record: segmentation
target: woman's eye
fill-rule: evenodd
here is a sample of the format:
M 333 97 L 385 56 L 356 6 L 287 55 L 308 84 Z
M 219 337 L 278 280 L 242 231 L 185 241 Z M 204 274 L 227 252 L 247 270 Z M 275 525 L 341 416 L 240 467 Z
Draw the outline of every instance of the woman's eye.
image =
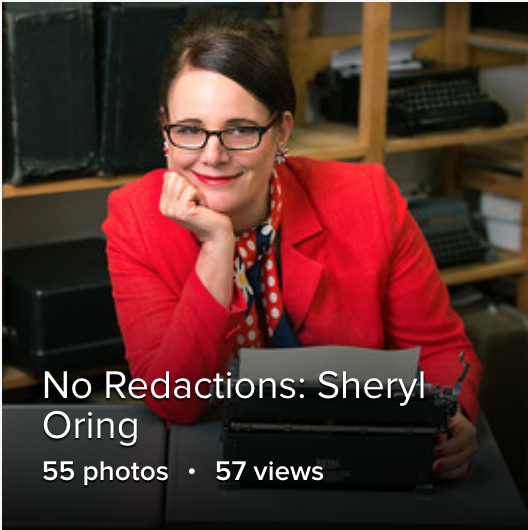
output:
M 174 128 L 175 133 L 179 135 L 185 135 L 187 136 L 198 135 L 202 133 L 202 130 L 198 128 L 189 126 L 179 126 Z
M 254 128 L 252 127 L 237 127 L 229 129 L 225 132 L 230 136 L 250 136 L 255 133 L 254 132 Z

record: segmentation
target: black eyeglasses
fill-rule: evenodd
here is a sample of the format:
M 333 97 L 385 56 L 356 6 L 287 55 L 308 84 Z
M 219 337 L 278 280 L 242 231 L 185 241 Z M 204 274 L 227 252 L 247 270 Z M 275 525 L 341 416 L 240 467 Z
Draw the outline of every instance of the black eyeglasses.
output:
M 211 136 L 217 136 L 222 146 L 229 150 L 251 150 L 257 148 L 260 144 L 263 136 L 276 122 L 280 115 L 275 115 L 269 124 L 263 127 L 255 126 L 240 126 L 232 127 L 222 130 L 213 131 L 185 124 L 168 124 L 163 127 L 172 145 L 179 148 L 190 150 L 198 150 L 203 148 L 207 143 Z

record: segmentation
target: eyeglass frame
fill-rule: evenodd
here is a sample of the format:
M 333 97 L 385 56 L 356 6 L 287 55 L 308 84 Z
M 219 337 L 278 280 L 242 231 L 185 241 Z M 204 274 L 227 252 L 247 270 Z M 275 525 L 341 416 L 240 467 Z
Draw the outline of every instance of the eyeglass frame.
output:
M 193 147 L 185 147 L 177 144 L 172 140 L 170 131 L 173 127 L 180 126 L 185 126 L 185 124 L 177 123 L 164 125 L 163 129 L 167 135 L 169 142 L 175 147 L 186 150 L 194 151 L 202 149 L 206 146 L 211 136 L 216 136 L 223 148 L 224 148 L 230 151 L 249 151 L 258 148 L 261 144 L 263 135 L 270 130 L 281 116 L 281 113 L 275 113 L 268 125 L 262 126 L 242 126 L 245 128 L 254 130 L 259 134 L 257 143 L 253 147 L 235 148 L 226 146 L 222 138 L 222 134 L 238 127 L 235 126 L 220 130 L 208 130 L 200 127 L 190 126 L 206 134 L 205 140 L 201 146 Z

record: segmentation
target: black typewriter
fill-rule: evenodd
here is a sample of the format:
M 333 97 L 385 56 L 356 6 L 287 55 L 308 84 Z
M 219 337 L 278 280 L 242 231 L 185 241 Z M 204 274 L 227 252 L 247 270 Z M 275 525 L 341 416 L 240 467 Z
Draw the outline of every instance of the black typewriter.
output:
M 462 70 L 442 72 L 430 75 L 407 76 L 392 83 L 388 90 L 387 128 L 389 133 L 405 136 L 410 136 L 414 134 L 449 129 L 456 129 L 474 126 L 499 126 L 507 121 L 507 115 L 504 109 L 494 101 L 478 86 L 477 69 L 464 69 Z
M 454 68 L 424 64 L 423 69 L 413 70 L 389 70 L 388 90 L 387 131 L 393 135 L 411 136 L 415 134 L 450 129 L 457 129 L 475 126 L 499 126 L 507 121 L 507 112 L 480 88 L 478 82 L 478 68 Z M 319 110 L 326 120 L 357 124 L 359 116 L 360 72 L 341 71 L 328 67 L 317 74 L 314 87 L 319 91 Z
M 448 417 L 455 413 L 461 386 L 469 368 L 461 353 L 462 372 L 453 389 L 436 387 L 425 383 L 415 387 L 407 404 L 401 407 L 401 394 L 394 392 L 390 398 L 369 399 L 364 393 L 331 399 L 322 399 L 314 369 L 314 359 L 322 366 L 353 366 L 346 360 L 358 353 L 365 353 L 365 357 L 356 357 L 356 368 L 378 353 L 389 354 L 381 360 L 383 365 L 411 350 L 391 352 L 334 346 L 265 350 L 241 350 L 239 362 L 232 368 L 233 376 L 229 382 L 230 396 L 224 400 L 221 438 L 223 446 L 223 463 L 244 464 L 237 474 L 220 483 L 222 487 L 352 488 L 413 489 L 417 491 L 429 491 L 433 486 L 433 451 L 436 435 L 447 430 Z M 266 372 L 263 377 L 269 378 L 271 371 L 262 364 L 271 361 L 277 374 L 289 371 L 296 382 L 297 397 L 290 399 L 273 398 L 269 390 L 260 395 L 256 391 L 248 399 L 247 394 L 258 378 L 253 376 L 248 384 L 246 365 L 252 363 L 261 363 L 253 374 Z M 318 481 L 295 479 L 302 469 L 307 474 L 317 467 L 320 474 Z M 290 474 L 279 481 L 268 473 L 272 469 L 290 470 Z M 304 373 L 304 381 L 294 374 Z M 315 374 L 311 379 L 305 375 L 310 372 Z M 290 363 L 286 371 L 282 365 Z M 260 478 L 254 470 L 260 471 Z
M 439 268 L 444 268 L 479 262 L 490 262 L 496 260 L 496 254 L 482 238 L 473 230 L 468 206 L 465 201 L 448 197 L 432 196 L 410 204 L 409 210 L 417 222 L 424 235 Z

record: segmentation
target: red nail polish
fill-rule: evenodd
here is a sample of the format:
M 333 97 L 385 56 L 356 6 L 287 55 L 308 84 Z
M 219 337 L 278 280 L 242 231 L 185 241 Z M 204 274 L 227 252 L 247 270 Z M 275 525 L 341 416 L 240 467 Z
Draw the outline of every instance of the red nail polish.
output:
M 444 450 L 440 448 L 434 450 L 434 456 L 442 456 L 444 454 Z
M 444 463 L 443 462 L 439 462 L 435 467 L 434 472 L 436 476 L 440 476 L 442 475 L 442 471 L 444 467 Z

